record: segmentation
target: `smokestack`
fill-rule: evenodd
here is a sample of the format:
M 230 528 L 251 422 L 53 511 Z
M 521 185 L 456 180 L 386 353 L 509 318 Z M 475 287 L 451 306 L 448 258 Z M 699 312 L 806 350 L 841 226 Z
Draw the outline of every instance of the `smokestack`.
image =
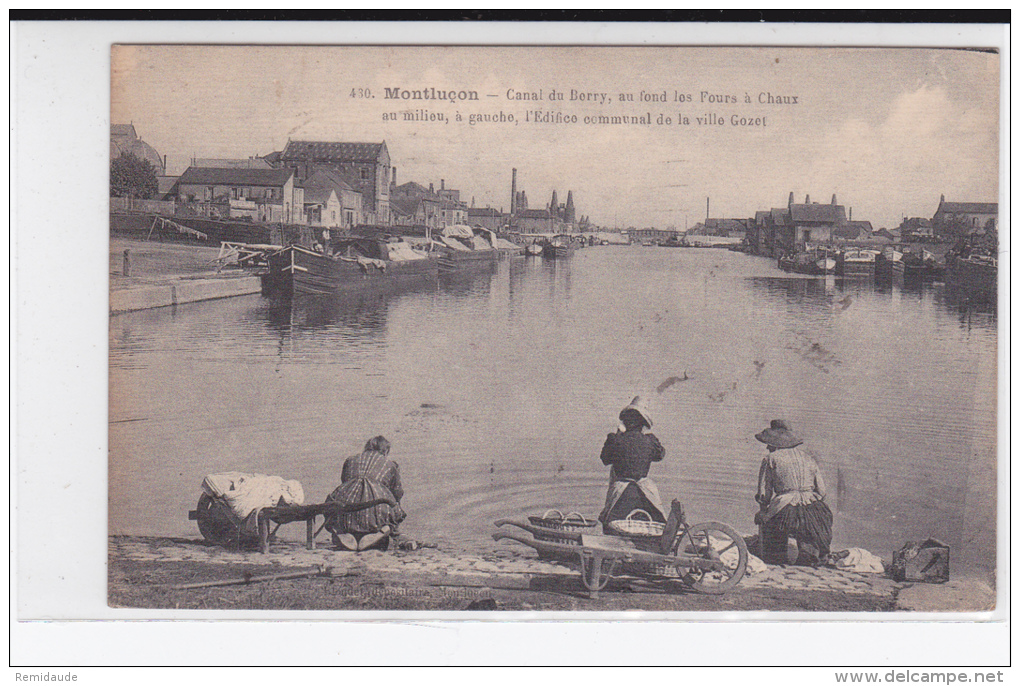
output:
M 833 194 L 831 201 L 832 206 L 833 205 L 837 205 L 837 201 L 836 194 Z
M 849 210 L 849 220 L 852 221 L 852 207 L 850 207 Z
M 710 197 L 706 197 L 706 221 L 710 216 Z
M 791 191 L 789 195 L 788 202 L 788 207 L 793 205 L 795 201 L 793 192 Z
M 441 190 L 445 190 L 445 179 L 441 179 Z
M 512 177 L 511 200 L 510 213 L 513 217 L 517 212 L 517 172 L 516 168 L 512 168 Z
M 806 206 L 810 204 L 810 196 L 808 195 L 806 195 L 805 202 Z
M 434 184 L 430 182 L 429 191 L 430 194 L 434 194 Z

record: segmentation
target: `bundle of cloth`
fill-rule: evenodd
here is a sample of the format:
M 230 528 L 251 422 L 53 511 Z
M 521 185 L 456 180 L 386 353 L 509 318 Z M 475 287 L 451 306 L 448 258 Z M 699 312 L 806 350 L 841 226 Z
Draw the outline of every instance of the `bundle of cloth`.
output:
M 282 479 L 282 477 L 238 472 L 227 472 L 206 476 L 202 483 L 203 492 L 211 497 L 220 499 L 226 503 L 233 514 L 242 521 L 260 509 L 282 505 L 300 505 L 304 503 L 304 491 L 299 481 Z

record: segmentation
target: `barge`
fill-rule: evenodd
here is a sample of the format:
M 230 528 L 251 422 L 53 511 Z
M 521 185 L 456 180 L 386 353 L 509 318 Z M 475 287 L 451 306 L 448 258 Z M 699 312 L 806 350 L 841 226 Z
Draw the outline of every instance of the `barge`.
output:
M 348 287 L 396 284 L 436 278 L 439 267 L 439 258 L 414 249 L 402 239 L 381 237 L 377 238 L 355 237 L 342 239 L 331 244 L 332 254 L 295 245 L 287 246 L 266 256 L 267 266 L 260 272 L 263 296 L 288 299 L 296 296 L 331 294 Z

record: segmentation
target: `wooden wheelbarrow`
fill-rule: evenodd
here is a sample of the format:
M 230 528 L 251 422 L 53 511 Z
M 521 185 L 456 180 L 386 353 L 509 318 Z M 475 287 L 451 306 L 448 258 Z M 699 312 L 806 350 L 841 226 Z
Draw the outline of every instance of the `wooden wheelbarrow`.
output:
M 564 542 L 538 540 L 547 537 L 548 530 L 515 520 L 503 519 L 495 521 L 496 526 L 512 525 L 532 534 L 532 536 L 502 531 L 492 534 L 495 540 L 508 539 L 522 543 L 548 555 L 579 560 L 582 582 L 593 599 L 604 589 L 618 568 L 640 577 L 677 577 L 696 591 L 709 594 L 723 594 L 735 587 L 744 575 L 748 559 L 748 550 L 742 537 L 728 525 L 716 522 L 687 525 L 679 502 L 674 500 L 662 534 L 656 538 L 598 535 L 561 531 L 557 531 L 555 536 Z
M 315 539 L 325 526 L 325 521 L 316 530 L 315 521 L 318 516 L 328 517 L 363 510 L 382 504 L 395 505 L 394 501 L 384 498 L 353 505 L 343 505 L 337 502 L 305 505 L 282 505 L 260 508 L 251 513 L 248 518 L 241 520 L 232 512 L 226 502 L 203 493 L 195 510 L 189 511 L 189 520 L 197 521 L 199 530 L 206 539 L 213 543 L 229 547 L 239 547 L 247 541 L 257 541 L 259 549 L 263 554 L 269 551 L 269 541 L 282 525 L 300 521 L 306 522 L 306 548 L 315 549 Z M 270 523 L 277 525 L 270 531 Z

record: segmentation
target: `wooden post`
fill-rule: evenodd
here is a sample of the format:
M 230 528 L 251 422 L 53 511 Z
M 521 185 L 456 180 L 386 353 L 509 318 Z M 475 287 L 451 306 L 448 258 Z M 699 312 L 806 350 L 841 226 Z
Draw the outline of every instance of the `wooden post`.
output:
M 313 515 L 306 520 L 307 549 L 311 550 L 315 550 L 315 531 L 314 526 L 315 520 L 315 516 Z
M 131 266 L 130 249 L 125 249 L 123 252 L 123 263 L 122 274 L 126 277 L 130 276 Z
M 269 547 L 268 539 L 269 535 L 269 524 L 268 517 L 263 514 L 260 510 L 257 514 L 257 526 L 261 553 L 268 553 Z

